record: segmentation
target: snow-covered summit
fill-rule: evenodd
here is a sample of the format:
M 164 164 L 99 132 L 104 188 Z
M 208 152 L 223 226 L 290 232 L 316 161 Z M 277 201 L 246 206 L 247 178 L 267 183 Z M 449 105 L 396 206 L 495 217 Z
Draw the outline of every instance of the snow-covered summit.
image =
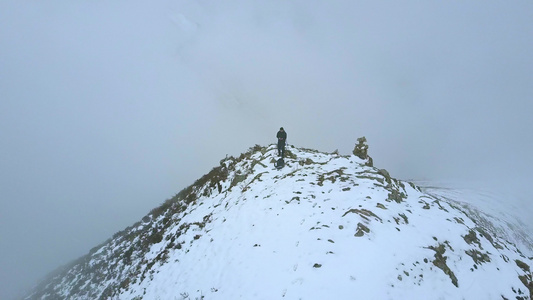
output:
M 210 172 L 151 212 L 141 221 L 119 233 L 43 283 L 28 299 L 532 299 L 533 288 L 531 268 L 533 257 L 527 241 L 511 241 L 497 233 L 498 224 L 479 219 L 475 209 L 460 205 L 458 201 L 428 193 L 414 184 L 391 178 L 387 171 L 374 168 L 370 157 L 363 159 L 355 155 L 347 156 L 288 146 L 284 169 L 274 169 L 277 151 L 272 145 L 267 147 L 256 146 L 237 158 L 225 158 Z

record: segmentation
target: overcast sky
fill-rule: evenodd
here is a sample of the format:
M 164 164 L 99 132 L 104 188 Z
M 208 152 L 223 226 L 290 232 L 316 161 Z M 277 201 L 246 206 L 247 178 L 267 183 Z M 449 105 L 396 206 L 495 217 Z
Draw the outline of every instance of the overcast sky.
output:
M 530 193 L 533 139 L 533 1 L 387 1 L 251 1 L 91 0 L 72 1 L 0 0 L 0 299 L 10 299 L 55 268 L 87 253 L 90 249 L 136 221 L 214 167 L 226 154 L 235 156 L 257 144 L 273 144 L 280 125 L 288 132 L 289 145 L 350 154 L 358 137 L 366 135 L 375 164 L 396 178 L 439 181 L 460 180 L 481 189 L 492 189 L 522 217 L 533 212 Z

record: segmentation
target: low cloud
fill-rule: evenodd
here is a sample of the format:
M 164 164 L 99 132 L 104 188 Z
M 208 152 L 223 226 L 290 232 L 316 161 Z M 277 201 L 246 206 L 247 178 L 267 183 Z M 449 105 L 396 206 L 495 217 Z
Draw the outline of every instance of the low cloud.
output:
M 298 1 L 159 1 L 147 3 L 118 0 L 65 3 L 57 0 L 45 3 L 6 1 L 0 4 L 0 41 L 2 45 L 0 64 L 0 116 L 2 204 L 4 214 L 0 220 L 2 241 L 1 282 L 19 289 L 28 285 L 23 278 L 33 282 L 57 265 L 76 258 L 128 225 L 217 165 L 225 155 L 238 155 L 255 144 L 271 144 L 280 125 L 288 131 L 288 144 L 350 155 L 358 137 L 366 135 L 375 165 L 402 179 L 426 179 L 440 182 L 461 181 L 481 189 L 496 190 L 525 220 L 532 210 L 526 193 L 533 161 L 527 150 L 533 146 L 530 132 L 533 88 L 533 53 L 531 4 L 443 3 L 404 3 L 400 5 L 336 1 L 324 5 Z

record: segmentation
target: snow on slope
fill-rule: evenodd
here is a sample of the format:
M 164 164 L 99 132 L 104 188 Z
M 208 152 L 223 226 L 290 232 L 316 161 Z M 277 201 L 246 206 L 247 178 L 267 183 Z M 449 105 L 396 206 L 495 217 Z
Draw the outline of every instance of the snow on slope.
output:
M 465 183 L 443 182 L 436 185 L 434 181 L 431 186 L 426 186 L 427 182 L 415 182 L 424 192 L 430 194 L 435 197 L 444 198 L 448 201 L 454 203 L 467 211 L 470 217 L 475 219 L 476 223 L 482 224 L 485 229 L 490 231 L 492 235 L 496 235 L 513 243 L 518 244 L 523 248 L 533 252 L 533 237 L 530 235 L 531 227 L 524 223 L 526 217 L 522 216 L 519 208 L 511 205 L 512 201 L 508 201 L 507 198 L 517 196 L 504 194 L 494 191 L 490 191 L 479 188 L 465 187 Z
M 263 147 L 256 146 L 238 158 L 229 157 L 221 161 L 221 165 L 152 212 L 140 222 L 121 232 L 45 284 L 29 298 L 42 299 L 358 299 L 530 299 L 532 252 L 506 240 L 475 218 L 469 218 L 473 211 L 446 198 L 425 193 L 416 185 L 391 178 L 386 171 L 369 166 L 369 161 L 355 156 L 322 153 L 312 150 L 289 147 L 287 165 L 281 170 L 273 169 L 276 153 L 275 146 Z

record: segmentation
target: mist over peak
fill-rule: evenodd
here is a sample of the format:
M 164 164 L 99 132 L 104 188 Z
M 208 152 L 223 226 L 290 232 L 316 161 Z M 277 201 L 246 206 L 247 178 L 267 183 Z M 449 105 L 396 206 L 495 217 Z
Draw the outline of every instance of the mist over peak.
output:
M 284 1 L 114 1 L 43 2 L 6 0 L 0 2 L 0 127 L 0 172 L 3 214 L 0 223 L 0 283 L 0 298 L 10 298 L 57 266 L 82 255 L 86 250 L 144 215 L 165 197 L 189 184 L 226 155 L 235 155 L 252 145 L 273 143 L 276 129 L 283 125 L 290 133 L 288 144 L 328 152 L 351 153 L 355 138 L 366 135 L 377 167 L 387 169 L 395 178 L 456 183 L 491 194 L 533 229 L 528 189 L 533 161 L 528 151 L 533 145 L 527 129 L 532 127 L 530 96 L 533 92 L 533 42 L 531 2 L 501 3 L 462 2 L 389 4 L 337 1 L 322 4 L 296 0 Z

